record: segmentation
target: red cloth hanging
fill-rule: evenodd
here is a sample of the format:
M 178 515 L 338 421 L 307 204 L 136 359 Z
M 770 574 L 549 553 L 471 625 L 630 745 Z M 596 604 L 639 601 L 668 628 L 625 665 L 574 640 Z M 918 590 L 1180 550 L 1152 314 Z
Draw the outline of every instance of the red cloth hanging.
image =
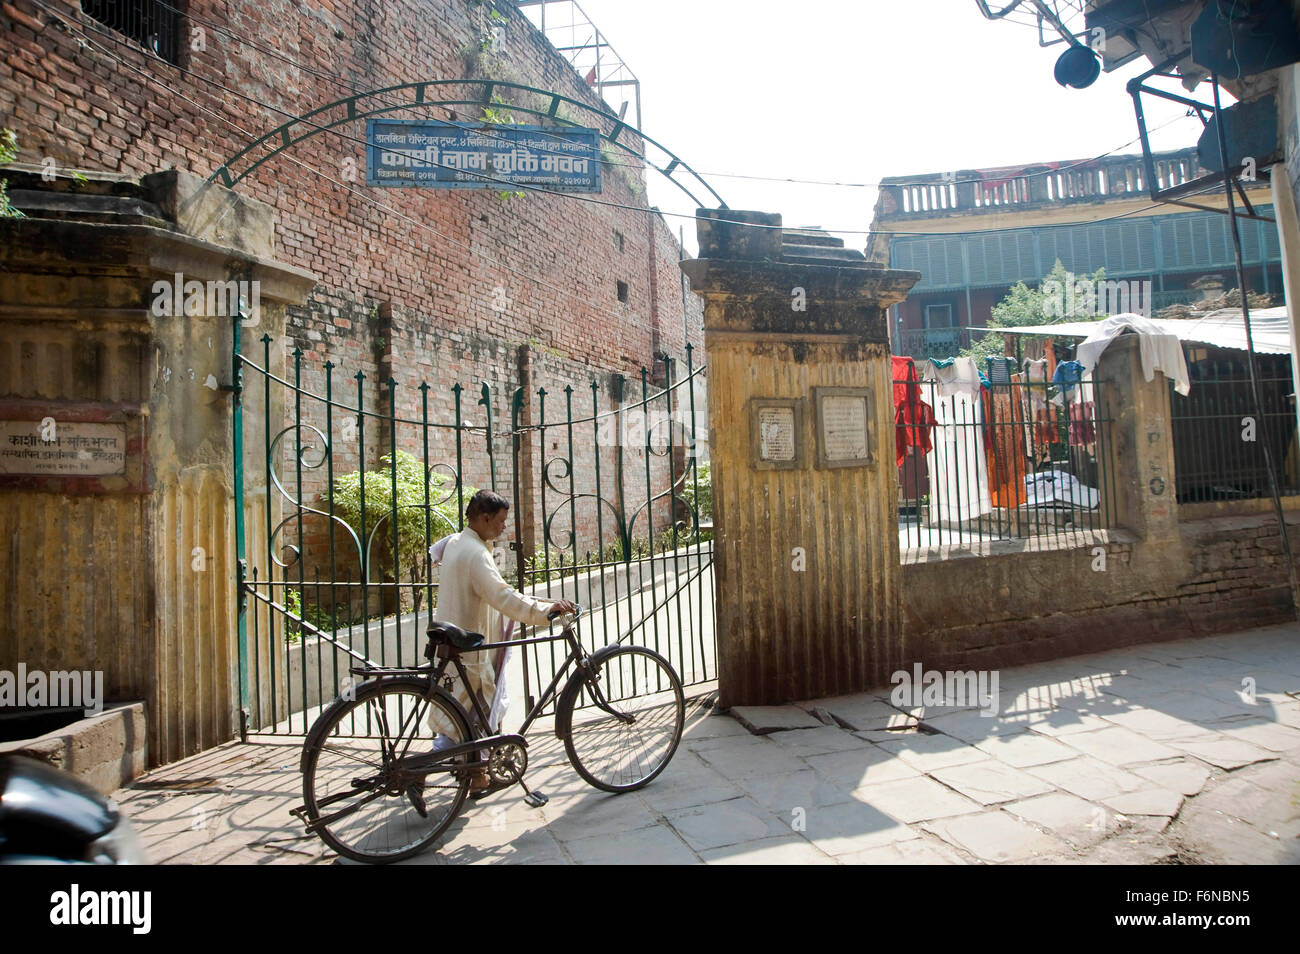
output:
M 1075 402 L 1069 404 L 1068 409 L 1069 420 L 1068 437 L 1070 446 L 1083 446 L 1091 444 L 1096 440 L 1095 430 L 1093 422 L 1094 412 L 1094 406 L 1092 402 Z
M 932 450 L 931 436 L 935 423 L 933 412 L 929 405 L 922 401 L 919 379 L 912 358 L 905 356 L 892 356 L 893 392 L 895 411 L 896 437 L 896 465 L 902 467 L 909 447 L 918 448 L 926 454 Z

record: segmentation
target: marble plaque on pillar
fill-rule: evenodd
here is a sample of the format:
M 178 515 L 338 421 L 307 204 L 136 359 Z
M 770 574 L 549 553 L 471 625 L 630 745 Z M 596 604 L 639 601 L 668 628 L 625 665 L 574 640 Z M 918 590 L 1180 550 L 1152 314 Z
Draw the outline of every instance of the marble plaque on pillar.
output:
M 757 469 L 794 469 L 804 465 L 803 413 L 804 401 L 800 399 L 751 398 L 750 405 L 751 465 Z
M 872 451 L 872 390 L 868 388 L 815 387 L 814 394 L 818 448 L 818 467 L 825 468 L 868 466 L 874 463 Z

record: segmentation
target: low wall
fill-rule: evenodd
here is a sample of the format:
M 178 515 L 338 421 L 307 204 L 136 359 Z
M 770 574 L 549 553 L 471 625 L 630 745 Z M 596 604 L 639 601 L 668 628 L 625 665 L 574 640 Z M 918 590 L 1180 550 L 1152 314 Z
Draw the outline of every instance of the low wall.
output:
M 1145 541 L 1126 531 L 1103 531 L 1063 548 L 1004 546 L 980 554 L 953 550 L 906 553 L 903 574 L 904 625 L 910 660 L 935 669 L 996 668 L 1161 640 L 1213 634 L 1294 619 L 1276 522 L 1271 514 L 1182 521 L 1177 538 Z M 1293 552 L 1300 552 L 1300 513 L 1286 514 Z
M 124 786 L 144 772 L 147 766 L 147 735 L 144 702 L 131 702 L 108 707 L 103 712 L 32 739 L 0 743 L 0 754 L 19 754 L 40 760 L 69 773 L 106 795 Z

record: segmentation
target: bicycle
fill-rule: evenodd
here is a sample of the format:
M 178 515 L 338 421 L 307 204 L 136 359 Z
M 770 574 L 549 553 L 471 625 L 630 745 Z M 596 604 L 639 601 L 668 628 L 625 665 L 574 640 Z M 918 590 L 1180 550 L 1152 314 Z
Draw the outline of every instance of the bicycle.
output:
M 619 794 L 645 787 L 664 770 L 676 751 L 684 729 L 685 703 L 680 679 L 668 661 L 648 648 L 614 643 L 587 655 L 574 628 L 582 609 L 564 619 L 561 633 L 493 643 L 450 624 L 434 623 L 427 630 L 426 665 L 410 668 L 353 667 L 350 672 L 367 680 L 332 703 L 317 719 L 305 739 L 300 766 L 303 774 L 304 804 L 291 812 L 338 854 L 361 862 L 388 863 L 410 858 L 429 847 L 457 819 L 468 797 L 478 799 L 518 784 L 528 805 L 539 809 L 549 798 L 526 785 L 528 731 L 552 699 L 557 697 L 554 730 L 577 774 L 597 789 Z M 568 642 L 569 654 L 516 733 L 488 734 L 489 715 L 479 694 L 470 691 L 473 719 L 449 690 L 456 684 L 450 670 L 468 687 L 462 654 L 561 640 Z M 470 794 L 472 774 L 487 770 L 489 787 Z M 574 671 L 557 694 L 558 685 L 571 666 Z

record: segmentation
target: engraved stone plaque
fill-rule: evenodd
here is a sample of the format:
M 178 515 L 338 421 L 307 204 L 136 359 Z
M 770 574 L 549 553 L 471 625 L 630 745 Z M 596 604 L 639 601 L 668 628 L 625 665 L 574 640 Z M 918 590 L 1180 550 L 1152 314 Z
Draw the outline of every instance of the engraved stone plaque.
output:
M 793 407 L 783 406 L 760 406 L 758 410 L 758 418 L 760 437 L 759 459 L 766 461 L 792 461 L 796 459 L 795 436 L 795 413 Z
M 2 420 L 0 424 L 0 475 L 104 476 L 125 474 L 127 449 L 126 425 L 121 423 L 55 422 L 32 420 Z
M 803 399 L 773 398 L 758 398 L 749 400 L 751 464 L 755 469 L 792 469 L 803 466 L 805 440 L 802 435 L 804 404 Z
M 820 467 L 836 467 L 865 465 L 873 462 L 870 440 L 870 426 L 871 390 L 866 388 L 815 388 L 818 443 L 818 462 Z

